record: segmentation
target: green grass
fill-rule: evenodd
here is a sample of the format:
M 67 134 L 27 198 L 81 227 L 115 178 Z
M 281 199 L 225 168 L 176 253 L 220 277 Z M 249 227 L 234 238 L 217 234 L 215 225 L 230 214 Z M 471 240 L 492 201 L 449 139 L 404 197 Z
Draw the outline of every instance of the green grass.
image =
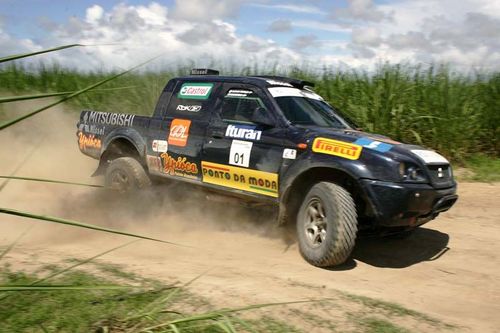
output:
M 243 320 L 227 309 L 213 311 L 213 306 L 206 300 L 189 292 L 186 285 L 176 287 L 141 277 L 123 270 L 117 265 L 92 262 L 93 266 L 98 269 L 99 273 L 89 273 L 85 271 L 73 270 L 50 280 L 55 286 L 66 285 L 73 287 L 116 284 L 116 278 L 123 285 L 135 286 L 134 288 L 114 290 L 69 290 L 0 292 L 0 332 L 35 332 L 45 330 L 49 332 L 95 332 L 98 328 L 115 332 L 129 331 L 138 332 L 165 322 L 176 322 L 176 328 L 183 333 L 217 333 L 237 331 L 254 332 L 297 332 L 301 331 L 276 318 L 265 316 L 250 320 Z M 39 279 L 39 275 L 60 271 L 61 267 L 54 265 L 44 265 L 33 273 L 14 271 L 7 264 L 0 269 L 0 285 L 30 285 Z M 151 332 L 176 332 L 168 326 L 152 329 Z M 76 263 L 82 260 L 70 259 L 69 263 Z M 258 305 L 248 309 L 263 307 Z
M 474 155 L 465 162 L 465 166 L 470 169 L 472 173 L 464 177 L 464 180 L 468 180 L 486 182 L 500 182 L 500 158 L 493 158 L 483 155 Z
M 93 325 L 101 321 L 111 321 L 124 316 L 129 312 L 152 301 L 159 295 L 153 290 L 143 293 L 119 290 L 121 291 L 53 291 L 25 292 L 6 298 L 0 302 L 0 332 L 19 332 L 40 331 L 39 326 L 43 325 L 49 332 L 90 332 Z M 55 282 L 79 286 L 108 283 L 105 279 L 82 272 L 73 271 L 65 275 L 63 279 L 55 280 Z M 0 275 L 0 281 L 4 284 L 28 284 L 36 281 L 36 276 L 20 272 L 14 272 L 4 268 Z
M 350 294 L 348 293 L 343 293 L 346 298 L 357 302 L 362 304 L 366 307 L 376 310 L 381 310 L 389 315 L 394 316 L 402 317 L 404 316 L 413 317 L 419 320 L 424 321 L 432 325 L 441 325 L 442 323 L 438 320 L 431 317 L 427 315 L 404 307 L 398 304 L 384 301 L 364 296 Z
M 409 331 L 405 329 L 391 323 L 385 320 L 381 319 L 368 317 L 369 318 L 364 318 L 359 321 L 363 328 L 363 332 L 368 333 L 408 333 Z

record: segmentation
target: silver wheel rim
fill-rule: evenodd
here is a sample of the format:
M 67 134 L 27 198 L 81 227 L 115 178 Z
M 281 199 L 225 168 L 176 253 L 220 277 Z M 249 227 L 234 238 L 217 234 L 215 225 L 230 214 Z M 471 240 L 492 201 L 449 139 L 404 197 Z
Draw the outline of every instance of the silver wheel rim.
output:
M 327 219 L 323 205 L 318 198 L 313 198 L 309 203 L 306 209 L 306 212 L 304 230 L 307 242 L 312 247 L 316 248 L 321 246 L 324 242 L 326 238 L 327 230 Z
M 114 170 L 111 175 L 111 188 L 121 191 L 126 191 L 130 186 L 130 180 L 126 172 L 123 171 L 118 169 L 119 170 Z

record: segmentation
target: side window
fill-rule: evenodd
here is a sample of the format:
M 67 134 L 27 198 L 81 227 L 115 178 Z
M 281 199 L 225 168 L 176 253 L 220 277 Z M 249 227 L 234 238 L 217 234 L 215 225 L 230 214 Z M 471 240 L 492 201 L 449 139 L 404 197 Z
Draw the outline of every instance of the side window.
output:
M 218 84 L 210 82 L 179 82 L 176 86 L 172 94 L 167 110 L 166 115 L 171 117 L 182 118 L 196 118 L 201 117 L 209 112 L 209 108 L 212 100 L 212 96 L 216 95 L 215 90 Z
M 262 101 L 252 89 L 240 88 L 231 88 L 227 90 L 223 100 L 221 111 L 221 117 L 223 121 L 251 122 L 251 120 L 254 110 L 258 107 L 265 107 Z

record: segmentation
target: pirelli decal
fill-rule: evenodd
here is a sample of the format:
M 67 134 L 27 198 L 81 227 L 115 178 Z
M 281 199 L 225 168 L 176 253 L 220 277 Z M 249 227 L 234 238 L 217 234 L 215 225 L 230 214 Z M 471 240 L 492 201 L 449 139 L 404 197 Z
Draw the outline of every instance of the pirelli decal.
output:
M 355 144 L 331 139 L 318 137 L 314 140 L 312 148 L 313 152 L 327 154 L 336 156 L 352 160 L 356 160 L 360 157 L 363 147 Z
M 278 197 L 278 175 L 274 173 L 270 173 L 261 171 L 243 168 L 202 161 L 203 182 L 251 192 L 273 197 Z

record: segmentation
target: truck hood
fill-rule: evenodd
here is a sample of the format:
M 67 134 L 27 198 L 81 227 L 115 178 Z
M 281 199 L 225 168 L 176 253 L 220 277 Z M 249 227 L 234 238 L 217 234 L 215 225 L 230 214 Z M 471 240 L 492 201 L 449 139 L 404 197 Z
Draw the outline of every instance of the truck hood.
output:
M 319 127 L 308 126 L 304 127 L 306 131 L 306 138 L 312 143 L 318 137 L 348 142 L 362 147 L 363 153 L 368 154 L 381 154 L 397 161 L 404 161 L 409 159 L 415 163 L 420 164 L 450 164 L 444 157 L 433 151 L 417 145 L 410 144 L 406 144 L 393 140 L 387 136 L 349 129 L 339 129 Z
M 450 187 L 454 184 L 451 168 L 448 161 L 443 156 L 432 150 L 417 145 L 405 144 L 381 135 L 348 129 L 340 129 L 304 126 L 303 133 L 311 148 L 313 154 L 332 155 L 336 162 L 350 160 L 358 165 L 359 169 L 370 170 L 371 176 L 370 178 L 389 181 L 403 181 L 403 174 L 417 173 L 418 177 L 414 178 L 415 182 L 426 182 L 440 188 Z M 400 171 L 402 167 L 404 171 Z

